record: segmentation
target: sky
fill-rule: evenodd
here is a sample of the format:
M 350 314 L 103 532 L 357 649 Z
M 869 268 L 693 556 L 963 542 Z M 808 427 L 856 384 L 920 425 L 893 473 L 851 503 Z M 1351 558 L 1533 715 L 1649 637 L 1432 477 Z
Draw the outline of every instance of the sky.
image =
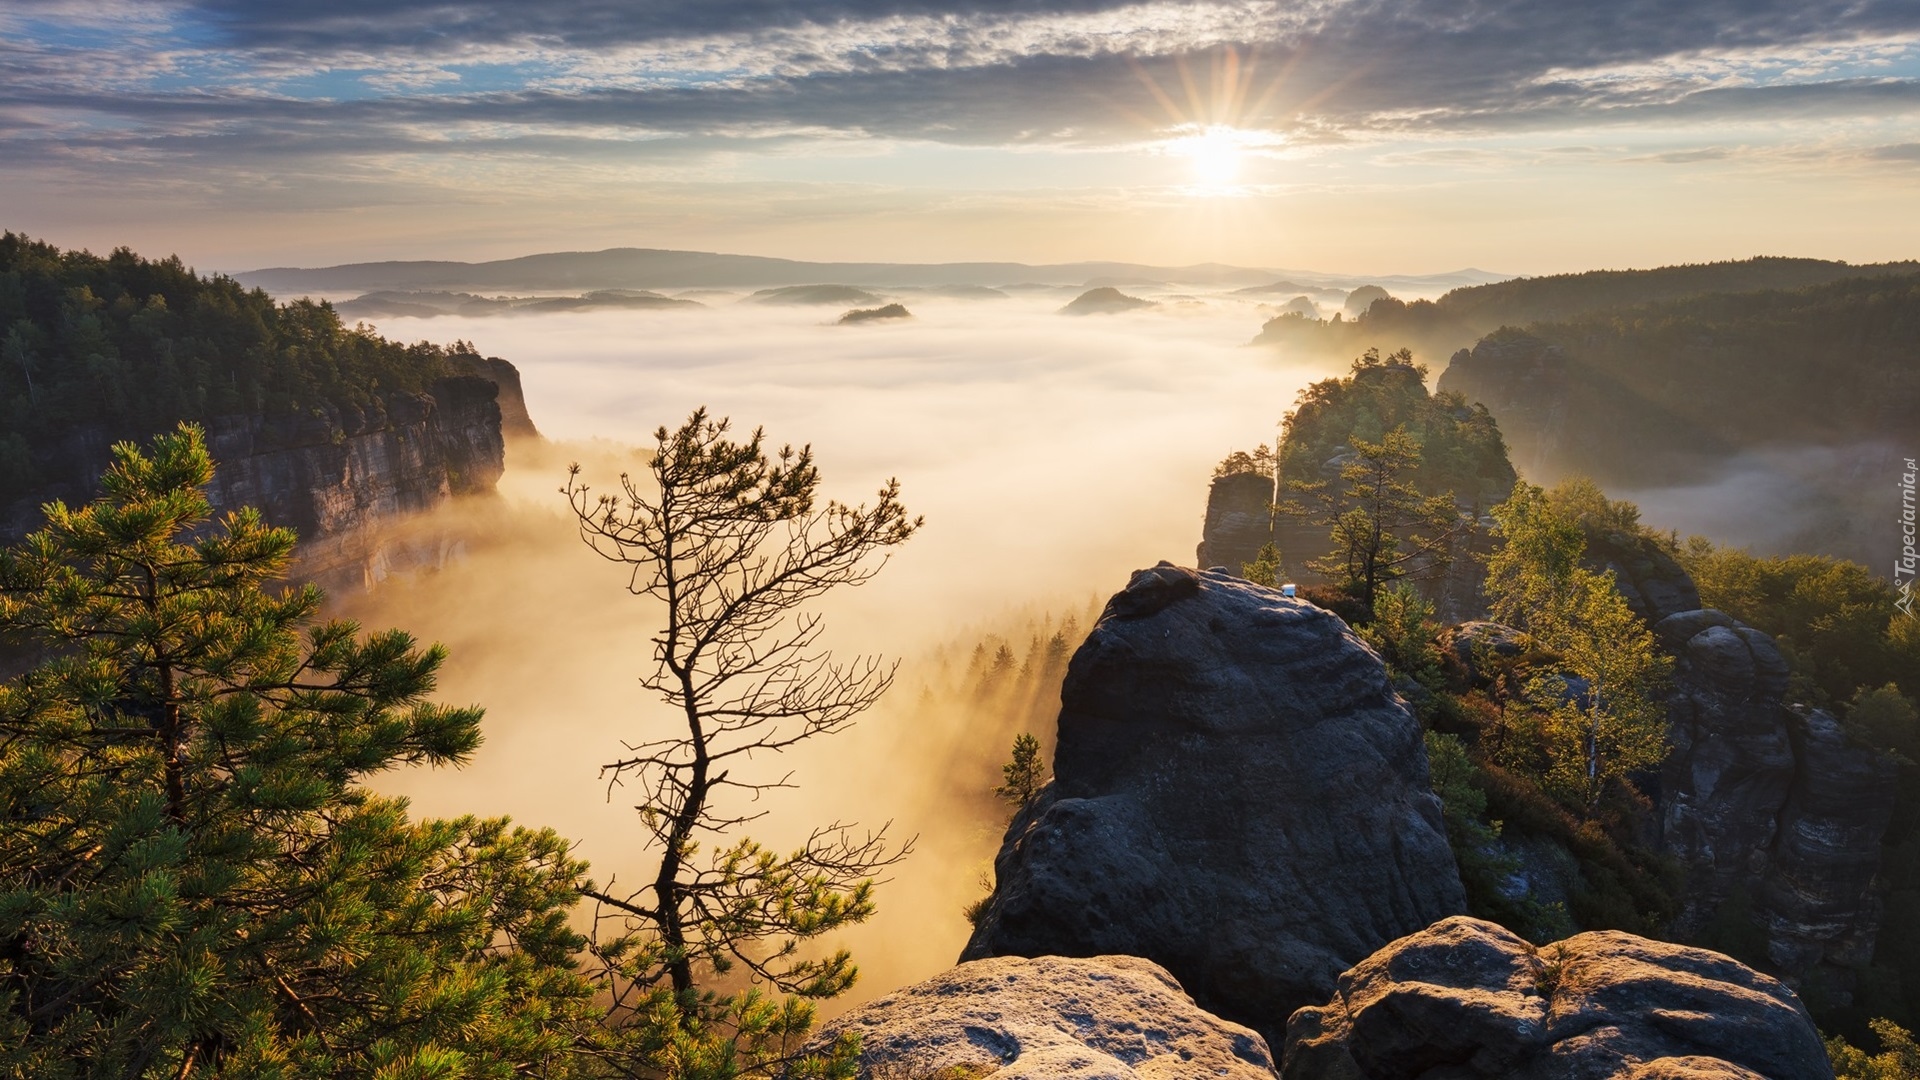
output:
M 619 246 L 686 248 L 813 259 L 1218 262 L 1339 272 L 1544 272 L 1783 254 L 1875 261 L 1913 256 L 1920 227 L 1920 4 L 1910 0 L 1249 0 L 1206 2 L 831 0 L 466 0 L 7 0 L 0 4 L 0 225 L 68 246 L 178 254 L 204 271 L 394 258 L 480 259 Z

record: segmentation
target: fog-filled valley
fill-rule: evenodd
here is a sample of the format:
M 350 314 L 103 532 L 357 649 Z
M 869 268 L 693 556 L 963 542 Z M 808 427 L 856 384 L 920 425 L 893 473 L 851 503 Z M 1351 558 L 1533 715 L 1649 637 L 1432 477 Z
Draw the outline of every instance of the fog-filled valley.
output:
M 1058 316 L 1059 299 L 1030 300 L 915 302 L 913 321 L 861 328 L 831 325 L 837 309 L 730 305 L 706 311 L 605 312 L 490 319 L 382 320 L 380 332 L 403 339 L 463 337 L 519 366 L 530 414 L 552 445 L 510 445 L 500 506 L 449 505 L 466 553 L 438 571 L 403 575 L 335 605 L 371 626 L 401 625 L 452 650 L 439 697 L 487 707 L 487 744 L 466 769 L 403 772 L 377 782 L 427 813 L 505 812 L 578 838 L 597 875 L 637 873 L 638 826 L 628 800 L 596 779 L 598 766 L 672 716 L 632 688 L 661 610 L 626 593 L 624 575 L 581 545 L 558 490 L 572 458 L 595 487 L 611 488 L 635 449 L 700 405 L 741 425 L 764 425 L 771 440 L 813 443 L 831 496 L 857 503 L 891 475 L 902 480 L 904 503 L 928 523 L 870 585 L 831 597 L 825 607 L 832 647 L 900 659 L 896 687 L 849 735 L 752 768 L 775 776 L 792 768 L 801 790 L 768 795 L 772 815 L 752 831 L 781 846 L 793 830 L 840 818 L 920 837 L 915 855 L 889 873 L 875 921 L 847 935 L 864 968 L 854 1002 L 947 967 L 969 932 L 960 910 L 981 895 L 1005 809 L 990 797 L 1013 735 L 1030 727 L 1050 740 L 1050 713 L 973 699 L 964 684 L 972 648 L 993 637 L 1025 656 L 1041 623 L 1072 616 L 1081 628 L 1131 571 L 1163 559 L 1191 562 L 1212 467 L 1232 447 L 1273 436 L 1275 422 L 1303 385 L 1338 368 L 1246 346 L 1253 305 L 1244 302 L 1086 319 Z

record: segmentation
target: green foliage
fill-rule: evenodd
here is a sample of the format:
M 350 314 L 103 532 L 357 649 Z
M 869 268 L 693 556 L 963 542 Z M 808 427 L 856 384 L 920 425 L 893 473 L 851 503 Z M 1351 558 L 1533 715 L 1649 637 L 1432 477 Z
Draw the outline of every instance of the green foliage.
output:
M 0 633 L 56 657 L 0 687 L 0 1070 L 35 1077 L 487 1077 L 572 1075 L 571 1048 L 597 1012 L 571 958 L 583 943 L 565 921 L 586 870 L 555 833 L 511 828 L 505 820 L 408 821 L 404 800 L 375 797 L 361 781 L 396 764 L 459 764 L 478 746 L 480 711 L 427 702 L 444 654 L 394 630 L 363 636 L 353 624 L 315 622 L 320 596 L 313 588 L 268 591 L 288 562 L 295 538 L 246 509 L 215 521 L 201 490 L 213 469 L 198 429 L 156 438 L 150 454 L 121 443 L 98 500 L 82 508 L 51 505 L 45 527 L 0 556 Z
M 1307 567 L 1328 578 L 1370 612 L 1382 587 L 1404 576 L 1429 576 L 1445 568 L 1452 556 L 1452 546 L 1470 524 L 1457 512 L 1451 494 L 1425 495 L 1408 480 L 1421 463 L 1420 448 L 1402 427 L 1387 431 L 1377 443 L 1353 437 L 1353 457 L 1339 469 L 1340 487 L 1301 481 L 1290 486 L 1308 501 L 1287 503 L 1282 511 L 1331 528 L 1332 550 L 1322 557 L 1308 560 Z
M 1762 557 L 1738 550 L 1718 547 L 1702 537 L 1691 537 L 1679 552 L 1682 563 L 1695 580 L 1705 605 L 1719 609 L 1775 637 L 1796 673 L 1795 691 L 1808 703 L 1830 708 L 1842 706 L 1861 688 L 1895 683 L 1908 698 L 1920 698 L 1920 621 L 1898 612 L 1894 587 L 1857 563 L 1825 556 L 1801 555 Z
M 1666 720 L 1665 692 L 1673 661 L 1659 651 L 1650 631 L 1625 602 L 1609 573 L 1599 575 L 1578 565 L 1585 541 L 1579 515 L 1585 512 L 1634 526 L 1638 514 L 1627 504 L 1611 504 L 1590 485 L 1570 489 L 1576 497 L 1557 501 L 1536 487 L 1520 483 L 1510 500 L 1493 510 L 1502 546 L 1490 559 L 1486 589 L 1496 615 L 1518 622 L 1556 661 L 1531 675 L 1524 695 L 1530 710 L 1513 723 L 1502 751 L 1502 763 L 1521 770 L 1572 804 L 1594 810 L 1608 785 L 1625 782 L 1630 773 L 1657 765 L 1664 755 Z
M 897 483 L 888 481 L 873 506 L 817 505 L 819 476 L 808 447 L 767 452 L 762 431 L 736 441 L 728 424 L 697 409 L 680 428 L 659 430 L 646 478 L 621 476 L 621 495 L 593 497 L 572 468 L 565 490 L 585 543 L 624 569 L 630 591 L 662 602 L 667 612 L 640 684 L 668 704 L 684 729 L 666 738 L 631 745 L 631 755 L 606 767 L 615 780 L 633 779 L 643 794 L 638 808 L 658 864 L 650 882 L 630 893 L 589 892 L 602 905 L 592 949 L 614 991 L 614 1022 L 650 1034 L 678 1077 L 840 1068 L 827 1061 L 793 1062 L 792 1053 L 812 1022 L 811 1000 L 836 996 L 851 987 L 858 974 L 846 949 L 813 956 L 800 947 L 873 914 L 874 873 L 906 854 L 889 848 L 883 829 L 861 837 L 840 826 L 816 830 L 792 852 L 777 853 L 731 833 L 754 818 L 734 806 L 791 785 L 783 778 L 755 779 L 748 762 L 845 729 L 890 687 L 894 670 L 871 657 L 841 663 L 820 645 L 822 622 L 804 607 L 833 588 L 870 581 L 887 550 L 908 540 L 921 525 L 899 504 Z M 751 983 L 788 997 L 764 1000 L 755 989 L 723 995 L 713 985 L 737 969 Z
M 1242 576 L 1251 583 L 1277 588 L 1282 584 L 1282 577 L 1284 570 L 1279 549 L 1273 542 L 1269 541 L 1261 546 L 1254 561 L 1242 564 Z
M 1215 479 L 1241 474 L 1272 476 L 1277 466 L 1277 459 L 1273 449 L 1262 443 L 1251 452 L 1234 450 L 1215 467 L 1213 475 Z
M 1850 1045 L 1845 1039 L 1836 1036 L 1826 1039 L 1826 1048 L 1837 1080 L 1920 1080 L 1920 1049 L 1911 1032 L 1885 1019 L 1875 1019 L 1869 1024 L 1881 1047 L 1881 1053 L 1871 1055 Z
M 1408 585 L 1402 584 L 1379 591 L 1374 600 L 1372 619 L 1357 631 L 1381 656 L 1393 674 L 1414 680 L 1428 692 L 1430 702 L 1445 686 L 1434 605 Z
M 388 394 L 421 390 L 450 372 L 449 361 L 471 346 L 399 345 L 362 329 L 344 327 L 330 305 L 302 300 L 279 306 L 261 290 L 248 291 L 227 277 L 201 278 L 175 258 L 147 261 L 122 248 L 105 258 L 50 246 L 10 232 L 0 235 L 0 432 L 0 506 L 47 482 L 46 463 L 35 456 L 77 427 L 97 428 L 109 438 L 144 438 L 183 421 L 247 412 L 287 424 L 310 423 L 323 414 L 380 413 Z
M 1503 823 L 1503 838 L 1538 837 L 1568 852 L 1577 866 L 1576 880 L 1571 881 L 1566 913 L 1573 927 L 1581 929 L 1618 929 L 1658 937 L 1679 911 L 1675 897 L 1681 884 L 1681 871 L 1669 861 L 1634 842 L 1635 822 L 1630 819 L 1611 823 L 1576 816 L 1532 780 L 1481 759 L 1477 781 L 1487 798 L 1488 813 Z
M 1844 715 L 1844 725 L 1850 737 L 1860 744 L 1882 751 L 1908 769 L 1920 764 L 1920 710 L 1891 683 L 1878 688 L 1862 688 L 1855 694 Z
M 1024 732 L 1015 737 L 1009 761 L 1002 766 L 1004 782 L 994 789 L 994 796 L 1012 805 L 1017 810 L 1026 806 L 1047 782 L 1048 768 L 1043 758 L 1039 740 L 1030 733 Z
M 1414 364 L 1406 349 L 1386 357 L 1371 349 L 1354 361 L 1348 377 L 1318 381 L 1305 388 L 1283 422 L 1284 436 L 1279 455 L 1282 484 L 1295 485 L 1320 481 L 1324 463 L 1346 453 L 1359 441 L 1378 443 L 1395 429 L 1405 434 L 1417 456 L 1404 480 L 1426 495 L 1448 494 L 1475 508 L 1502 499 L 1516 478 L 1498 427 L 1483 405 L 1470 405 L 1454 394 L 1430 395 L 1425 384 L 1426 368 Z
M 1542 488 L 1521 482 L 1515 483 L 1510 498 L 1491 509 L 1500 545 L 1487 561 L 1486 589 L 1494 619 L 1522 629 L 1530 629 L 1536 619 L 1549 623 L 1568 606 L 1587 541 L 1577 521 L 1556 509 Z

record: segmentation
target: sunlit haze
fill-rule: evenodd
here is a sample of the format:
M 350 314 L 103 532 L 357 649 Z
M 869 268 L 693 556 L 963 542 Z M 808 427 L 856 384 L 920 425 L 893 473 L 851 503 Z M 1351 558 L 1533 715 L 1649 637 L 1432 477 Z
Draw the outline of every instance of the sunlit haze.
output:
M 541 4 L 285 3 L 23 0 L 0 9 L 0 170 L 7 224 L 65 245 L 177 253 L 206 271 L 393 258 L 498 258 L 548 250 L 641 245 L 818 259 L 1222 262 L 1360 273 L 1482 268 L 1527 273 L 1782 254 L 1874 261 L 1910 254 L 1920 145 L 1920 21 L 1911 4 L 1730 1 L 1621 8 L 1552 1 L 1464 8 L 1433 2 L 926 4 L 873 0 L 802 6 Z

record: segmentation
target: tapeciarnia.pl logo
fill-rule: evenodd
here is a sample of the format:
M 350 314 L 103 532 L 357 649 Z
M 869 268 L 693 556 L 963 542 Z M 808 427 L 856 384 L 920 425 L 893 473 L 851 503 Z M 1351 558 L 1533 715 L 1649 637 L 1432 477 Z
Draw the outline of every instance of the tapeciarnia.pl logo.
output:
M 1904 470 L 1899 487 L 1902 497 L 1902 511 L 1900 521 L 1902 544 L 1894 569 L 1894 581 L 1898 594 L 1897 606 L 1909 617 L 1915 617 L 1912 591 L 1916 573 L 1916 517 L 1915 488 L 1917 468 L 1915 458 L 1904 459 Z

